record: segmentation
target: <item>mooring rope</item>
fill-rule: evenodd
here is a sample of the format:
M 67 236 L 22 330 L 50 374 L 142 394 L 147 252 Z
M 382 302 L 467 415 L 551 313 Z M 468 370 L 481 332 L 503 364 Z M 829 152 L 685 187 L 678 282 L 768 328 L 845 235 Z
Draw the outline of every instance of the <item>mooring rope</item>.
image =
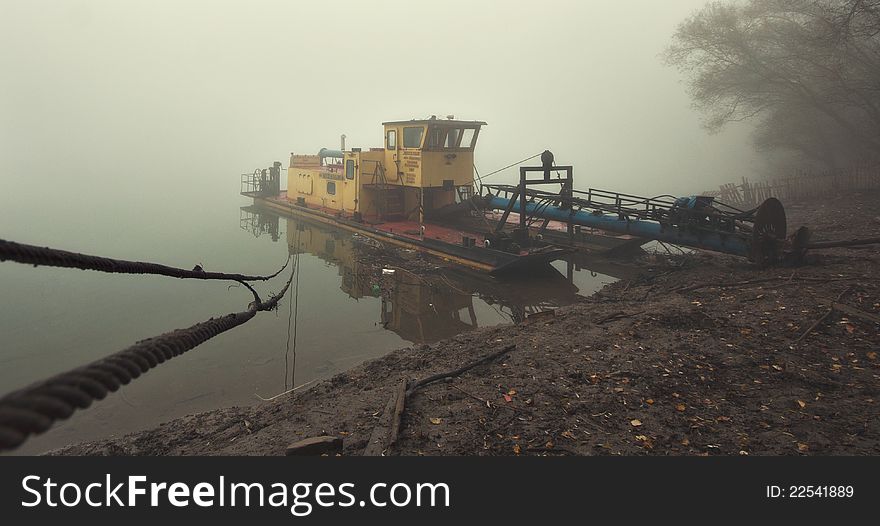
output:
M 264 302 L 254 301 L 243 311 L 229 314 L 141 341 L 125 349 L 78 368 L 57 375 L 8 394 L 0 399 L 0 451 L 16 448 L 32 435 L 44 432 L 56 421 L 70 417 L 75 410 L 89 407 L 93 401 L 101 399 L 160 364 L 194 348 L 215 336 L 247 322 L 259 312 L 273 310 L 289 288 L 293 277 L 291 272 L 291 277 L 281 291 Z
M 505 170 L 523 163 L 535 158 L 541 156 L 543 152 L 541 152 L 536 154 L 496 170 L 486 175 L 484 175 L 479 178 L 481 183 L 485 179 L 492 176 Z
M 283 267 L 273 274 L 267 276 L 236 274 L 204 271 L 198 266 L 191 270 L 187 270 L 149 262 L 121 260 L 72 252 L 50 248 L 18 243 L 0 239 L 0 262 L 7 260 L 37 266 L 47 266 L 73 268 L 111 273 L 136 274 L 152 274 L 172 277 L 209 280 L 256 281 L 266 281 L 279 275 L 289 263 L 290 257 Z

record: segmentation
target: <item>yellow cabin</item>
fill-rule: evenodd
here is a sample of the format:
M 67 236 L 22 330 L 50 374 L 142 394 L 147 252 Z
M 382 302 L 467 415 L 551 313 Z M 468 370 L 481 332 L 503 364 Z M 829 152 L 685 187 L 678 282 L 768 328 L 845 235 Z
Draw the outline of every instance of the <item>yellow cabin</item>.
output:
M 486 122 L 431 118 L 422 120 L 384 122 L 384 148 L 340 150 L 323 149 L 316 155 L 291 154 L 288 176 L 287 200 L 359 220 L 386 220 L 421 221 L 433 211 L 472 195 L 473 181 L 474 150 L 480 130 Z

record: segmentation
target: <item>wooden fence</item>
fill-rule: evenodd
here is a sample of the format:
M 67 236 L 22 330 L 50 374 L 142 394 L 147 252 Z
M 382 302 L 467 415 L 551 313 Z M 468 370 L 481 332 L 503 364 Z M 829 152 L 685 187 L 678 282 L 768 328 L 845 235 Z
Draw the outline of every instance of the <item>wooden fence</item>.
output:
M 880 166 L 873 165 L 853 169 L 848 171 L 834 174 L 802 174 L 786 177 L 760 181 L 751 181 L 743 177 L 741 184 L 729 183 L 720 185 L 718 190 L 703 192 L 703 195 L 717 197 L 719 201 L 741 209 L 749 209 L 757 206 L 769 197 L 775 197 L 786 203 L 790 203 L 848 192 L 868 190 L 880 190 Z

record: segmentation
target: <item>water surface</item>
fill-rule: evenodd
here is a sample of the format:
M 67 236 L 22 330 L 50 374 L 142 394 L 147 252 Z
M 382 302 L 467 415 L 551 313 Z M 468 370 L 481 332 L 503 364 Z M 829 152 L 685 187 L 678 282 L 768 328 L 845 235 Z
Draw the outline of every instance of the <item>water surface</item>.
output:
M 179 416 L 226 406 L 252 404 L 312 380 L 325 378 L 402 346 L 436 341 L 478 327 L 518 321 L 533 312 L 568 304 L 612 281 L 612 276 L 568 268 L 566 262 L 554 262 L 554 270 L 528 282 L 502 282 L 456 268 L 442 272 L 447 287 L 430 286 L 403 271 L 377 279 L 365 278 L 354 251 L 358 239 L 350 233 L 310 223 L 240 209 L 249 202 L 236 194 L 236 187 L 221 187 L 174 193 L 147 187 L 134 194 L 98 199 L 78 192 L 76 200 L 60 194 L 32 200 L 2 199 L 0 238 L 118 258 L 148 260 L 188 269 L 198 263 L 207 270 L 269 275 L 298 252 L 298 291 L 285 297 L 277 311 L 261 313 L 254 319 L 157 368 L 47 432 L 28 441 L 17 453 L 38 453 L 70 443 L 108 437 L 150 427 Z M 246 289 L 223 282 L 184 280 L 158 276 L 132 276 L 4 263 L 0 264 L 0 389 L 3 393 L 115 352 L 138 340 L 230 312 L 244 310 L 252 298 Z M 270 282 L 255 285 L 264 297 L 281 289 L 289 275 L 287 271 Z

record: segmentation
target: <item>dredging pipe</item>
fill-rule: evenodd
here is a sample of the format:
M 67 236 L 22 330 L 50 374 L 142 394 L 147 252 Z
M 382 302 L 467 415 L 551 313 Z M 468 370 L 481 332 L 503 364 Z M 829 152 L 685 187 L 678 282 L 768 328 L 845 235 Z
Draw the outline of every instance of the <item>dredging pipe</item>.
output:
M 752 259 L 754 234 L 734 232 L 726 232 L 703 229 L 690 224 L 680 226 L 665 224 L 655 221 L 624 218 L 618 215 L 599 213 L 582 210 L 564 209 L 557 206 L 536 203 L 527 201 L 525 208 L 527 215 L 583 226 L 619 234 L 625 234 L 685 246 L 727 253 Z M 495 196 L 484 196 L 485 202 L 490 208 L 505 210 L 510 206 L 510 198 Z M 518 197 L 511 210 L 519 212 L 520 208 Z

